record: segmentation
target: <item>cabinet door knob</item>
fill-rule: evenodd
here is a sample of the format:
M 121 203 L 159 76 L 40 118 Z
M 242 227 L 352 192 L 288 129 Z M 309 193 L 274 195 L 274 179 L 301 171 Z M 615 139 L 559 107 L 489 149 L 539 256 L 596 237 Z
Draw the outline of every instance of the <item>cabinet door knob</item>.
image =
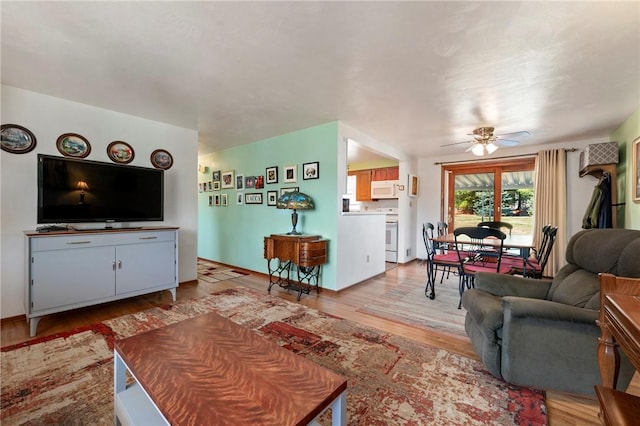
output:
M 116 263 L 114 260 L 112 263 L 112 268 L 115 272 L 116 268 Z
M 122 269 L 122 261 L 120 260 L 118 260 L 118 269 Z

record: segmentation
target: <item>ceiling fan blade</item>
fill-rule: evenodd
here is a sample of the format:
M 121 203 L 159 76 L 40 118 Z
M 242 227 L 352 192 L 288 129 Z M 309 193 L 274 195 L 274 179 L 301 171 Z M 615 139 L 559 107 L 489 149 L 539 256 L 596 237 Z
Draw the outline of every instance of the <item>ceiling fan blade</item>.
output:
M 470 147 L 465 150 L 465 152 L 470 152 L 476 145 L 477 144 L 472 144 Z
M 457 145 L 470 143 L 473 141 L 466 141 L 462 142 L 458 142 L 452 143 L 441 145 L 440 146 L 440 147 L 444 147 Z
M 510 137 L 514 137 L 529 136 L 530 134 L 530 132 L 526 131 L 517 131 L 519 132 L 502 133 L 504 134 L 495 135 L 499 137 L 505 136 Z
M 519 141 L 504 139 L 499 138 L 494 142 L 496 145 L 505 146 L 515 146 L 520 144 L 520 142 Z

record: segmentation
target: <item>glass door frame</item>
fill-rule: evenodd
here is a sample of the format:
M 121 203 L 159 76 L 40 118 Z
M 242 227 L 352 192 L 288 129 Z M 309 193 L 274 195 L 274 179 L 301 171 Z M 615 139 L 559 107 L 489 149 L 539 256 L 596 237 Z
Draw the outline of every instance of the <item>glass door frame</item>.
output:
M 448 229 L 452 232 L 454 228 L 455 190 L 455 176 L 465 174 L 494 173 L 494 216 L 491 220 L 500 220 L 502 212 L 501 210 L 502 204 L 501 200 L 502 194 L 502 173 L 516 171 L 533 171 L 535 168 L 535 157 L 525 157 L 488 161 L 482 161 L 478 163 L 469 163 L 443 164 L 441 167 L 441 217 L 448 225 Z

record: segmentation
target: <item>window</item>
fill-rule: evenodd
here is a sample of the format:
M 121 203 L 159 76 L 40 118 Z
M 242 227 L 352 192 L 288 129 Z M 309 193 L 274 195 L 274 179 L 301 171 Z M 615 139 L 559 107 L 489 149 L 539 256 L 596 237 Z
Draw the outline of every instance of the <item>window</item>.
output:
M 474 226 L 483 221 L 502 221 L 511 223 L 513 227 L 512 234 L 533 234 L 533 224 L 535 176 L 534 170 L 535 158 L 526 158 L 501 162 L 488 162 L 469 164 L 443 165 L 443 191 L 445 195 L 442 208 L 446 211 L 446 220 L 450 230 L 464 226 Z

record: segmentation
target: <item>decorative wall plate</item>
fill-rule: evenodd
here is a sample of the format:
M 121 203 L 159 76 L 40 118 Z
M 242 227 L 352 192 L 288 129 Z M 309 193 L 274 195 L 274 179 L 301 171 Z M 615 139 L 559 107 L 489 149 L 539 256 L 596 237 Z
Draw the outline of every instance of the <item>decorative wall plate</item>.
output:
M 7 152 L 19 154 L 27 153 L 33 150 L 37 143 L 36 138 L 32 132 L 26 128 L 15 124 L 2 124 L 0 132 L 0 143 L 1 149 Z
M 114 141 L 109 144 L 107 148 L 107 153 L 110 159 L 115 162 L 125 164 L 130 163 L 134 158 L 135 154 L 133 148 L 127 143 L 123 141 Z
M 91 151 L 91 145 L 85 137 L 75 133 L 66 133 L 59 136 L 56 143 L 56 146 L 59 152 L 65 156 L 81 158 L 87 157 Z
M 167 151 L 162 149 L 157 149 L 152 152 L 150 157 L 152 165 L 156 168 L 167 170 L 172 167 L 173 163 L 173 158 L 171 154 Z

